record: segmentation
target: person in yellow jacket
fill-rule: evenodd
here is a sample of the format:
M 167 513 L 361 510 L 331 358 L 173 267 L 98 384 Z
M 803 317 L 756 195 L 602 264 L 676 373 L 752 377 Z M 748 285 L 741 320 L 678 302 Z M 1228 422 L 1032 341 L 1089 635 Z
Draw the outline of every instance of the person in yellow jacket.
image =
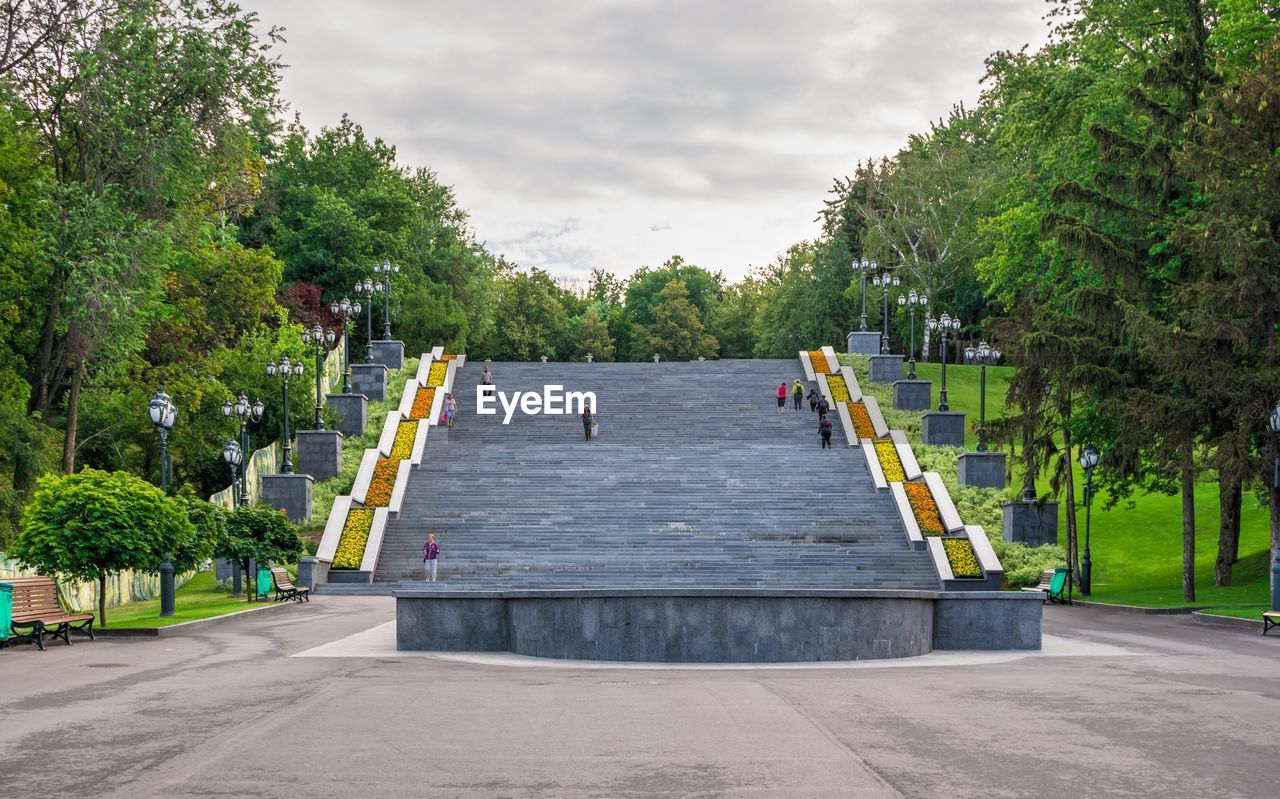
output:
M 800 379 L 796 379 L 791 390 L 793 401 L 794 411 L 802 411 L 802 402 L 805 396 L 805 389 Z

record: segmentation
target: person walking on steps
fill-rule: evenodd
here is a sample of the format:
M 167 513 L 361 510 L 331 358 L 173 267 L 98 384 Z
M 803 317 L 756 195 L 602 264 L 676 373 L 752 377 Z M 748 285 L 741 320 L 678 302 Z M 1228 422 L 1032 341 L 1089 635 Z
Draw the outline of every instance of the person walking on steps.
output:
M 805 391 L 802 383 L 800 379 L 796 379 L 792 387 L 792 393 L 794 410 L 798 412 L 802 410 L 802 402 L 805 395 Z
M 482 370 L 481 385 L 494 385 L 494 379 L 492 373 L 487 365 L 485 365 Z
M 817 409 L 820 419 L 825 419 L 830 411 L 830 404 L 825 396 L 820 396 L 817 402 Z
M 447 425 L 450 430 L 453 426 L 457 416 L 457 402 L 455 397 L 451 393 L 447 393 L 445 401 L 445 410 L 448 420 Z
M 825 415 L 820 418 L 819 425 L 819 430 L 821 442 L 821 448 L 826 449 L 831 447 L 832 428 L 832 424 L 829 418 Z
M 816 385 L 811 385 L 808 392 L 808 399 L 811 411 L 815 413 L 817 409 L 818 393 Z
M 582 420 L 586 442 L 591 442 L 595 422 L 590 407 L 584 407 L 582 415 Z
M 784 413 L 787 395 L 787 387 L 785 382 L 779 384 L 777 391 L 777 413 Z
M 424 571 L 426 579 L 433 582 L 437 580 L 437 567 L 440 549 L 433 534 L 428 535 L 423 547 L 424 557 Z

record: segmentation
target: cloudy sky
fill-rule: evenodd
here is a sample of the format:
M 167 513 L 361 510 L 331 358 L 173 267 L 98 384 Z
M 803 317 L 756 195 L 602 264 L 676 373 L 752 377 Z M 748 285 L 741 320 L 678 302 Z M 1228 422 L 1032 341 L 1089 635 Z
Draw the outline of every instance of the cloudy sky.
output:
M 241 0 L 267 23 L 286 27 L 284 94 L 311 130 L 335 123 L 344 112 L 397 147 L 402 164 L 434 168 L 471 213 L 474 229 L 491 250 L 560 276 L 581 277 L 596 265 L 625 275 L 641 265 L 658 265 L 672 254 L 735 278 L 818 231 L 814 220 L 834 176 L 849 174 L 858 160 L 894 152 L 908 135 L 947 113 L 953 103 L 975 101 L 986 54 L 1044 40 L 1043 0 L 477 0 Z

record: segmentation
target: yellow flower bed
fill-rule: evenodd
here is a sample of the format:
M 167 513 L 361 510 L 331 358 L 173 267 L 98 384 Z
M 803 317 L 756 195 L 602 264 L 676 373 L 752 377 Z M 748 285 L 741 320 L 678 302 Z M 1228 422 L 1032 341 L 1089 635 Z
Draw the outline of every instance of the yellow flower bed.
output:
M 847 385 L 842 376 L 836 375 L 827 375 L 827 384 L 831 394 L 832 399 L 836 402 L 847 403 L 851 400 L 848 390 Z
M 966 538 L 944 539 L 942 543 L 954 576 L 958 578 L 982 578 L 983 574 L 971 542 Z
M 375 511 L 371 509 L 350 509 L 331 565 L 332 569 L 359 569 L 363 558 Z
M 812 366 L 815 374 L 826 374 L 830 372 L 829 364 L 824 354 L 820 351 L 810 351 L 809 354 Z
M 431 364 L 429 371 L 427 382 L 427 386 L 432 387 L 438 387 L 443 386 L 448 368 L 448 364 L 442 361 L 436 361 Z
M 888 482 L 905 482 L 905 472 L 895 445 L 893 441 L 886 439 L 875 439 L 873 444 L 885 477 Z
M 855 430 L 859 439 L 865 438 L 873 440 L 877 438 L 874 426 L 864 403 L 860 402 L 846 402 Z
M 415 420 L 405 421 L 401 420 L 397 429 L 391 449 L 390 458 L 394 461 L 406 460 L 411 458 L 419 422 Z

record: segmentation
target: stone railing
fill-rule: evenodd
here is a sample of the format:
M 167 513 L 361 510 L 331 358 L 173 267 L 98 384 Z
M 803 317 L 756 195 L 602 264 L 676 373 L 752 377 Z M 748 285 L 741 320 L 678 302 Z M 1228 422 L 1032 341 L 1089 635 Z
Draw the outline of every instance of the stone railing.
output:
M 928 550 L 944 590 L 999 590 L 1004 571 L 982 527 L 963 523 L 940 475 L 930 472 L 922 472 L 905 432 L 888 428 L 875 397 L 863 394 L 851 367 L 838 365 L 831 347 L 812 352 L 800 351 L 799 356 L 807 375 L 816 382 L 842 424 L 848 445 L 859 447 L 876 490 L 889 492 L 902 523 L 910 547 Z M 827 361 L 827 373 L 814 370 L 815 352 Z
M 456 371 L 465 364 L 465 356 L 446 356 L 440 346 L 422 355 L 416 376 L 406 382 L 399 406 L 388 412 L 376 447 L 365 451 L 350 493 L 335 499 L 317 551 L 314 573 L 318 578 L 326 573 L 329 582 L 372 582 L 387 522 L 400 512 L 412 469 L 422 465 L 430 427 L 438 425 L 445 394 L 451 391 Z

